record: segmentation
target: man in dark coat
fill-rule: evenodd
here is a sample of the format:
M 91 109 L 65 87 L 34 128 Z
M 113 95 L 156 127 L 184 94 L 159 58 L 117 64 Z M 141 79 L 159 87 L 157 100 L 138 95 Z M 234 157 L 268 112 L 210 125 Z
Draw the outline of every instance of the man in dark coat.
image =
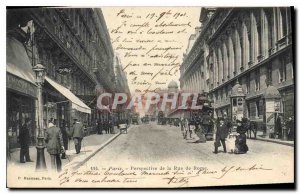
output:
M 60 172 L 61 170 L 61 163 L 60 154 L 65 152 L 64 146 L 63 145 L 63 141 L 62 134 L 60 128 L 56 127 L 51 120 L 47 129 L 45 132 L 45 139 L 47 150 L 47 151 L 50 155 L 51 159 L 51 167 L 53 170 L 57 170 L 57 172 Z
M 216 155 L 218 152 L 218 147 L 221 146 L 221 142 L 224 150 L 224 153 L 228 152 L 226 151 L 226 147 L 225 140 L 228 135 L 228 125 L 225 124 L 227 123 L 225 123 L 223 118 L 220 118 L 218 123 L 217 126 L 216 137 L 215 146 L 214 144 L 215 148 L 214 154 L 215 153 Z
M 29 127 L 31 123 L 31 119 L 27 118 L 26 117 L 24 125 L 21 128 L 19 136 L 20 148 L 20 162 L 22 163 L 29 162 L 33 162 L 30 158 L 29 150 L 30 140 L 30 131 Z
M 99 118 L 97 125 L 97 133 L 101 135 L 102 135 L 103 125 L 103 121 L 100 119 Z
M 63 140 L 63 144 L 66 151 L 68 149 L 68 145 L 69 133 L 68 128 L 66 124 L 65 120 L 62 120 L 60 129 L 61 129 L 62 136 Z M 66 152 L 62 153 L 62 155 L 61 159 L 66 159 Z
M 288 136 L 288 140 L 293 141 L 294 139 L 294 129 L 295 125 L 294 123 L 294 119 L 293 117 L 289 117 L 286 126 L 287 124 Z
M 76 154 L 79 154 L 81 149 L 81 143 L 84 136 L 84 130 L 85 130 L 84 126 L 79 120 L 75 119 L 74 118 L 75 122 L 72 129 L 71 134 L 73 138 L 75 146 Z
M 278 140 L 279 139 L 283 138 L 282 137 L 282 123 L 283 119 L 281 115 L 278 115 L 275 123 L 275 139 L 277 135 Z
M 111 128 L 111 134 L 115 134 L 114 125 L 115 125 L 114 120 L 112 117 L 110 124 Z M 124 122 L 125 124 L 125 121 Z
M 224 112 L 223 116 L 224 122 L 228 129 L 228 132 L 231 132 L 232 124 L 232 122 L 228 117 L 226 112 Z

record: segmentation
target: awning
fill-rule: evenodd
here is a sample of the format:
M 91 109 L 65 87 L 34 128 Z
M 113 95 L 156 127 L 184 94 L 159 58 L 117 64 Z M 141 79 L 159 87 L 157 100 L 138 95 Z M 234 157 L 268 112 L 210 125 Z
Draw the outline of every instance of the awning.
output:
M 15 90 L 24 94 L 29 95 L 33 97 L 37 97 L 37 89 L 35 83 L 35 78 L 31 63 L 26 51 L 25 48 L 22 43 L 17 40 L 13 38 L 7 37 L 6 44 L 6 64 L 7 78 L 6 76 L 7 82 L 6 87 L 10 89 Z
M 85 104 L 74 94 L 68 89 L 54 81 L 48 77 L 46 76 L 45 80 L 51 85 L 64 96 L 72 102 L 72 109 L 78 110 L 78 111 L 86 113 L 91 114 L 91 109 Z

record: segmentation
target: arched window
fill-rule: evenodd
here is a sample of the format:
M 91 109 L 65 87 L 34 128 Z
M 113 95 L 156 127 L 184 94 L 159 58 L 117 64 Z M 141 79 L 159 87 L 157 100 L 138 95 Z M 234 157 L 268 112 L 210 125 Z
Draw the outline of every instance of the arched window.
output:
M 243 22 L 242 26 L 243 46 L 243 65 L 245 69 L 247 69 L 249 60 L 250 59 L 249 55 L 250 51 L 250 44 L 248 36 L 248 31 L 246 26 Z
M 229 50 L 229 63 L 231 67 L 231 73 L 232 77 L 234 76 L 234 72 L 236 72 L 235 57 L 233 42 L 231 37 L 230 36 L 228 40 Z
M 269 44 L 269 33 L 268 20 L 265 12 L 262 8 L 261 13 L 261 55 L 264 55 L 262 56 L 266 57 L 268 56 Z
M 270 49 L 274 48 L 275 46 L 276 39 L 275 30 L 277 28 L 276 26 L 275 19 L 274 8 L 264 8 L 264 14 L 266 18 L 267 30 L 268 37 L 266 41 L 267 41 L 268 44 L 263 44 L 265 45 L 264 49 L 266 50 L 266 46 L 268 49 L 267 57 L 269 55 L 270 51 Z
M 228 75 L 230 75 L 227 73 L 229 73 L 228 69 L 229 69 L 228 61 L 228 57 L 227 48 L 225 42 L 223 44 L 223 71 L 224 69 L 223 73 L 223 77 L 225 81 Z
M 224 79 L 223 72 L 223 58 L 221 49 L 219 46 L 218 51 L 218 59 L 219 73 L 218 80 L 220 85 L 222 82 L 223 77 Z
M 288 25 L 286 18 L 286 8 L 277 8 L 278 24 L 278 40 L 279 40 L 285 36 L 286 36 L 287 32 L 287 23 Z
M 251 52 L 252 52 L 251 56 L 252 56 L 251 60 L 254 64 L 257 60 L 257 58 L 259 54 L 259 37 L 258 32 L 256 19 L 253 12 L 252 14 L 251 12 L 251 47 L 252 45 Z
M 234 70 L 236 73 L 237 75 L 240 71 L 240 67 L 242 66 L 241 62 L 242 64 L 242 58 L 241 49 L 240 38 L 239 34 L 237 30 L 236 29 L 234 34 L 235 38 L 235 70 Z
M 214 71 L 213 81 L 214 79 L 213 83 L 214 81 L 214 88 L 217 84 L 218 80 L 218 75 L 219 69 L 218 68 L 218 64 L 216 52 L 214 49 L 213 53 L 213 57 Z

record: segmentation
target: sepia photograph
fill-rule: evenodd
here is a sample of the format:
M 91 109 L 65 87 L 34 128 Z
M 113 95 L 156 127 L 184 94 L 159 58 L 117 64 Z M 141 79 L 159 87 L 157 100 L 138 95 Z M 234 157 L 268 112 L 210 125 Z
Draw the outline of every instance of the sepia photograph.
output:
M 259 6 L 237 7 L 199 6 L 122 6 L 90 6 L 22 7 L 6 6 L 6 187 L 11 189 L 18 188 L 150 188 L 207 188 L 223 186 L 245 186 L 249 188 L 257 186 L 282 184 L 290 188 L 295 188 L 295 147 L 296 143 L 295 128 L 295 94 L 295 11 L 293 6 Z

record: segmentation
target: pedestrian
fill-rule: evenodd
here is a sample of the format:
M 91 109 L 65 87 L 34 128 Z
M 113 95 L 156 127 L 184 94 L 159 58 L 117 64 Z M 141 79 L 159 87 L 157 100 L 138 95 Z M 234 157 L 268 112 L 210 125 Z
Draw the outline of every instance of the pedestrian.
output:
M 187 138 L 188 128 L 188 119 L 187 118 L 183 118 L 181 123 L 182 125 L 182 130 L 183 138 L 186 139 Z
M 278 115 L 275 123 L 275 140 L 276 138 L 281 139 L 282 137 L 282 125 L 283 119 L 281 115 Z
M 226 147 L 225 140 L 228 135 L 228 131 L 229 129 L 224 120 L 224 118 L 220 118 L 218 123 L 217 126 L 216 136 L 216 140 L 214 144 L 215 149 L 213 153 L 217 154 L 218 152 L 218 147 L 221 146 L 221 142 L 222 143 L 223 149 L 225 154 L 227 152 L 226 149 Z
M 232 129 L 232 122 L 228 117 L 226 112 L 224 112 L 223 115 L 224 122 L 227 127 L 229 132 L 232 132 L 231 127 Z
M 108 130 L 109 134 L 112 134 L 112 119 L 110 118 L 108 122 Z
M 97 133 L 101 135 L 104 133 L 102 133 L 103 127 L 103 123 L 101 119 L 99 119 L 97 125 Z
M 180 120 L 181 131 L 184 138 L 185 130 L 185 118 L 182 117 Z
M 62 162 L 61 164 L 60 154 L 65 152 L 65 151 L 62 134 L 60 128 L 59 128 L 53 124 L 53 120 L 52 118 L 49 122 L 48 128 L 46 129 L 45 134 L 45 139 L 47 150 L 47 151 L 50 155 L 51 161 L 51 169 L 60 172 L 61 170 Z
M 210 132 L 210 128 L 212 124 L 212 120 L 210 115 L 208 114 L 204 114 L 202 117 L 202 123 L 204 131 L 204 134 L 208 134 L 206 133 Z
M 61 127 L 60 127 L 62 135 L 64 148 L 65 148 L 65 152 L 62 153 L 61 159 L 66 159 L 66 150 L 68 150 L 68 142 L 69 136 L 70 134 L 66 123 L 64 119 L 63 119 L 61 123 Z
M 79 154 L 81 149 L 81 143 L 84 136 L 84 126 L 76 117 L 74 120 L 75 122 L 72 128 L 71 135 L 73 138 L 75 146 L 76 154 Z
M 111 127 L 111 134 L 115 134 L 115 130 L 114 129 L 115 124 L 114 119 L 111 119 L 111 125 L 110 123 Z M 125 124 L 125 121 L 124 122 Z
M 20 150 L 20 163 L 30 162 L 34 162 L 30 159 L 29 146 L 31 141 L 30 140 L 30 131 L 29 127 L 31 123 L 31 119 L 26 117 L 25 122 L 21 128 L 19 136 Z
M 107 128 L 108 124 L 107 126 L 107 121 L 105 119 L 103 122 L 103 128 L 106 134 L 107 134 L 108 130 Z
M 228 149 L 230 153 L 234 153 L 236 148 L 235 144 L 236 140 L 236 132 L 233 132 L 229 133 L 227 140 L 227 145 L 226 143 L 227 149 L 227 151 Z
M 290 141 L 293 141 L 294 139 L 294 119 L 293 117 L 289 117 L 287 123 L 288 136 L 288 140 Z
M 236 137 L 235 144 L 235 148 L 234 153 L 237 154 L 243 154 L 247 153 L 248 149 L 248 147 L 246 143 L 246 137 L 247 139 L 246 134 L 247 130 L 245 126 L 245 123 L 240 122 L 242 121 L 237 120 L 237 133 L 239 133 L 240 134 Z

